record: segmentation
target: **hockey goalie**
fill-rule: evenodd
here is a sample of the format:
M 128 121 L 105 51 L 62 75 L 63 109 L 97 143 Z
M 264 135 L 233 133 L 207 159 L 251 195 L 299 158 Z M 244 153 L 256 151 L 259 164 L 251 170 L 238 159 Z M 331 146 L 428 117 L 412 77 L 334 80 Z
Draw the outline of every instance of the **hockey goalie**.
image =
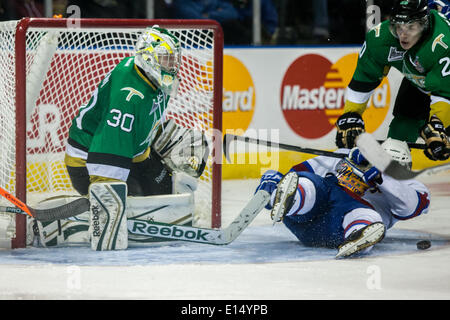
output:
M 179 41 L 168 30 L 154 26 L 143 31 L 136 44 L 135 55 L 124 59 L 102 80 L 86 105 L 82 106 L 72 122 L 67 143 L 65 162 L 73 187 L 82 196 L 88 196 L 90 209 L 76 216 L 76 219 L 45 222 L 33 221 L 34 242 L 44 246 L 67 245 L 83 243 L 90 243 L 92 250 L 119 250 L 128 248 L 128 241 L 144 242 L 153 241 L 151 237 L 133 235 L 129 237 L 126 220 L 131 218 L 144 221 L 155 221 L 173 224 L 191 224 L 194 208 L 194 192 L 197 187 L 197 180 L 203 173 L 209 153 L 208 143 L 203 132 L 186 128 L 165 116 L 169 99 L 176 94 L 181 57 Z M 55 207 L 73 199 L 68 198 L 42 202 L 39 207 Z

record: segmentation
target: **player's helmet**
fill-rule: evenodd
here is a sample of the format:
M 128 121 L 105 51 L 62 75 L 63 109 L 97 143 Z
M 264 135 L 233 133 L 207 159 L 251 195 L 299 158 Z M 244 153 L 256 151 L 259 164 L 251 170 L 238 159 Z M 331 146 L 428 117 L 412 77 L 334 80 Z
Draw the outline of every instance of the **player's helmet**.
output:
M 389 138 L 382 143 L 383 149 L 390 155 L 392 159 L 396 161 L 410 169 L 412 165 L 412 158 L 409 147 L 406 142 L 390 138 Z
M 415 22 L 419 22 L 424 25 L 425 28 L 428 28 L 429 24 L 429 12 L 428 7 L 427 0 L 395 0 L 391 11 L 390 20 L 391 24 L 405 24 Z
M 362 173 L 371 166 L 370 165 L 366 166 L 359 166 L 353 163 L 348 159 L 344 159 L 337 164 L 336 169 L 337 174 L 336 175 L 337 180 L 339 185 L 362 197 L 364 194 L 370 187 L 367 183 L 365 183 L 360 175 L 356 174 L 356 170 L 358 170 Z
M 176 87 L 178 71 L 181 63 L 181 50 L 179 40 L 167 30 L 156 26 L 145 29 L 138 39 L 135 50 L 135 64 L 145 72 L 146 76 L 165 92 L 170 93 L 174 87 Z

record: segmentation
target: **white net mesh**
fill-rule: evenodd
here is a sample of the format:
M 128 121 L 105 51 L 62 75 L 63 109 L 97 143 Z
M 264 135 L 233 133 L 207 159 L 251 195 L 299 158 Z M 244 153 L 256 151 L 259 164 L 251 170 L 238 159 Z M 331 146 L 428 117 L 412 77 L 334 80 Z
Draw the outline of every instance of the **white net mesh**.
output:
M 62 194 L 77 194 L 72 188 L 63 160 L 69 127 L 80 106 L 87 103 L 93 91 L 106 74 L 123 58 L 132 55 L 137 38 L 142 29 L 82 28 L 72 29 L 30 28 L 26 35 L 27 129 L 27 201 L 30 205 L 47 197 Z M 176 99 L 170 99 L 167 116 L 176 119 L 179 124 L 208 132 L 213 128 L 213 96 L 214 46 L 213 29 L 185 29 L 181 28 L 170 29 L 180 40 L 182 48 L 182 64 L 180 68 L 180 84 Z M 17 143 L 26 143 L 15 139 L 15 64 L 14 39 L 16 22 L 0 22 L 0 69 L 2 73 L 0 80 L 0 175 L 0 186 L 15 194 L 15 147 Z M 199 188 L 195 195 L 198 204 L 197 222 L 202 225 L 210 225 L 212 167 L 210 158 L 204 173 L 200 179 Z M 0 215 L 4 219 L 5 215 Z

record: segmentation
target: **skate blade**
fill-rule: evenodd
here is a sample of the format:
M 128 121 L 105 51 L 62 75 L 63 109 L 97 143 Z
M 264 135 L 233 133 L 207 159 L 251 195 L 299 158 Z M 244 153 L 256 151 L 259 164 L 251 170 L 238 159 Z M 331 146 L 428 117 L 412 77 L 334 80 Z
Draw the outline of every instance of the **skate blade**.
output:
M 281 194 L 276 194 L 276 199 L 280 198 L 279 199 L 274 206 L 271 213 L 271 216 L 273 220 L 273 225 L 281 221 L 286 209 L 286 199 L 294 194 L 297 188 L 298 184 L 298 176 L 296 172 L 290 172 L 281 180 L 279 184 L 277 189 L 277 193 L 282 189 L 286 188 L 286 190 Z
M 375 223 L 368 226 L 362 233 L 359 239 L 348 243 L 342 246 L 337 253 L 336 258 L 347 257 L 377 243 L 383 239 L 385 232 L 385 226 L 381 223 Z

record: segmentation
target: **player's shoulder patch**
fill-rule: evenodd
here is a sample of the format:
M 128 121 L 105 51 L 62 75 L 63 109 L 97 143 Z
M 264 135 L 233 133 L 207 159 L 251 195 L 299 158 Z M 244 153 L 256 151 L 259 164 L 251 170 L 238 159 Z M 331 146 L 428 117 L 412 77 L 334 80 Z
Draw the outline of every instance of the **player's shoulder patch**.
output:
M 430 47 L 431 52 L 439 55 L 443 54 L 447 55 L 450 45 L 450 21 L 446 19 L 443 15 L 433 10 L 432 9 L 433 29 L 431 37 L 429 41 Z
M 132 87 L 124 87 L 119 90 L 124 91 L 128 92 L 128 93 L 125 99 L 126 101 L 130 101 L 134 95 L 138 97 L 142 100 L 144 100 L 145 97 L 143 93 L 136 89 Z
M 436 35 L 433 40 L 431 46 L 431 50 L 433 53 L 437 51 L 439 47 L 443 48 L 445 51 L 449 49 L 450 40 L 450 36 L 443 33 L 439 33 L 441 34 Z

